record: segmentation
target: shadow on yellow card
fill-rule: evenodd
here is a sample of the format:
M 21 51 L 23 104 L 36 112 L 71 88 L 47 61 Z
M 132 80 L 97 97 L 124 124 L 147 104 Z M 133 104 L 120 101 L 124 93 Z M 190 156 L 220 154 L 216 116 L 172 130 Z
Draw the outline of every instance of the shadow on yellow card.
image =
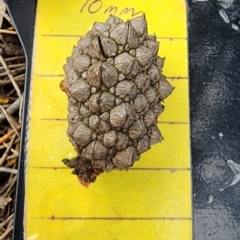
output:
M 187 45 L 187 25 L 185 0 L 151 0 L 147 1 L 131 0 L 112 1 L 106 0 L 86 0 L 56 1 L 38 0 L 36 11 L 36 21 L 31 89 L 31 104 L 29 116 L 28 150 L 27 155 L 26 179 L 25 216 L 25 239 L 31 240 L 35 239 L 44 240 L 54 239 L 63 240 L 81 239 L 92 240 L 102 239 L 111 240 L 171 240 L 175 239 L 188 240 L 192 239 L 191 179 L 190 158 L 189 107 Z M 146 15 L 149 34 L 156 34 L 160 43 L 159 56 L 166 57 L 163 73 L 175 88 L 174 93 L 164 101 L 165 110 L 158 120 L 165 141 L 155 145 L 148 151 L 141 155 L 141 159 L 128 171 L 114 171 L 102 174 L 89 188 L 82 187 L 75 176 L 71 174 L 71 170 L 65 167 L 61 161 L 65 157 L 72 158 L 76 154 L 66 135 L 67 123 L 67 97 L 59 88 L 59 84 L 64 77 L 63 67 L 67 57 L 71 55 L 73 46 L 77 44 L 78 39 L 90 30 L 94 22 L 104 22 L 111 13 L 125 20 L 140 16 L 144 11 Z

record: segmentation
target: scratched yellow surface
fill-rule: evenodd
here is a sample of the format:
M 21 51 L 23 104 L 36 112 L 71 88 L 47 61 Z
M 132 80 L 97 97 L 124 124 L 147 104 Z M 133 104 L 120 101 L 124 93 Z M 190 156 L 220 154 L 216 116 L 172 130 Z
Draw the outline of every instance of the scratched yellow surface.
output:
M 192 236 L 190 149 L 188 84 L 187 39 L 186 5 L 185 0 L 151 0 L 147 1 L 131 0 L 112 1 L 106 0 L 82 0 L 60 1 L 38 0 L 36 11 L 36 23 L 34 45 L 31 97 L 26 174 L 25 231 L 25 239 L 54 240 L 70 240 L 74 239 L 95 240 L 99 239 L 112 240 L 190 240 Z M 65 63 L 65 58 L 71 55 L 72 47 L 77 44 L 78 39 L 87 32 L 95 21 L 105 21 L 111 12 L 125 20 L 141 15 L 141 10 L 146 13 L 149 33 L 156 33 L 159 38 L 160 46 L 159 55 L 166 58 L 165 65 L 163 71 L 172 85 L 176 87 L 173 93 L 165 102 L 165 110 L 159 119 L 159 126 L 164 137 L 164 142 L 155 145 L 147 152 L 142 155 L 140 160 L 128 171 L 114 171 L 100 175 L 96 182 L 88 188 L 81 187 L 75 175 L 71 175 L 71 171 L 62 164 L 61 159 L 74 157 L 75 153 L 66 135 L 67 123 L 67 99 L 65 94 L 59 90 L 59 83 L 64 77 L 62 67 Z

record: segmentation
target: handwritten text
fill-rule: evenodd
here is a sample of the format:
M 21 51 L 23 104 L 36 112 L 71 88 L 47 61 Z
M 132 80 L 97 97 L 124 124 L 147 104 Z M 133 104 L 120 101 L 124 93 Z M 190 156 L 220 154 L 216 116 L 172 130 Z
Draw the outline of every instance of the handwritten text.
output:
M 80 10 L 80 12 L 86 11 L 92 14 L 96 13 L 100 11 L 104 13 L 105 14 L 113 14 L 124 15 L 129 14 L 133 17 L 142 13 L 142 11 L 140 11 L 136 12 L 135 8 L 131 7 L 125 7 L 121 8 L 117 6 L 107 6 L 105 7 L 102 0 L 86 0 L 84 4 L 82 6 Z

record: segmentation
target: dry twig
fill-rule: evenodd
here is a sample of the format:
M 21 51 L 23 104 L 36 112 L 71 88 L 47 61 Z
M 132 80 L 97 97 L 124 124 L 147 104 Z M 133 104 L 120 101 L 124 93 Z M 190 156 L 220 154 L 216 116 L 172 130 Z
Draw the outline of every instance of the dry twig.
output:
M 11 239 L 13 226 L 15 195 L 18 169 L 17 171 L 20 136 L 19 131 L 21 128 L 21 120 L 25 74 L 25 69 L 26 65 L 22 50 L 17 38 L 15 29 L 12 25 L 12 21 L 0 0 L 0 53 L 1 51 L 0 60 L 0 199 L 2 199 L 4 204 L 1 205 L 0 210 L 0 240 Z M 3 28 L 2 21 L 5 24 Z

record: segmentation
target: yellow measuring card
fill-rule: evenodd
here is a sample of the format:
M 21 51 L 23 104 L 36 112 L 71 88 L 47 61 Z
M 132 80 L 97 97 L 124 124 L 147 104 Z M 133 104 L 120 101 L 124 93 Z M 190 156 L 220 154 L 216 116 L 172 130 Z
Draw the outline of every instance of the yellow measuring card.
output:
M 95 240 L 99 239 L 110 240 L 190 240 L 192 236 L 191 179 L 190 162 L 190 138 L 187 45 L 187 33 L 186 4 L 185 0 L 151 0 L 147 1 L 131 0 L 112 1 L 108 0 L 82 0 L 60 1 L 38 0 L 36 11 L 36 21 L 34 43 L 33 66 L 31 82 L 31 99 L 29 117 L 29 123 L 26 176 L 25 217 L 25 239 L 54 240 L 70 240 L 74 239 Z M 59 89 L 59 84 L 64 77 L 63 66 L 77 41 L 90 30 L 94 22 L 105 22 L 109 15 L 113 14 L 125 20 L 141 16 L 143 11 L 146 15 L 149 34 L 156 34 L 160 43 L 159 56 L 166 57 L 163 73 L 175 88 L 174 92 L 165 100 L 165 110 L 158 120 L 164 141 L 153 146 L 149 151 L 145 152 L 129 171 L 114 171 L 100 175 L 95 183 L 86 188 L 80 185 L 75 175 L 71 174 L 71 170 L 62 163 L 62 159 L 77 156 L 66 134 L 67 126 L 67 96 Z

